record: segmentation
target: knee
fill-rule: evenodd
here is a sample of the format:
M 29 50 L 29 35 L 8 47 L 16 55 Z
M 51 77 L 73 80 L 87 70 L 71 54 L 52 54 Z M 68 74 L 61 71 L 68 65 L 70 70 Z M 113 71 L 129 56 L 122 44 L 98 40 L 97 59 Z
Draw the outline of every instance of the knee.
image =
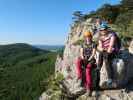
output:
M 77 64 L 81 64 L 82 59 L 81 58 L 77 58 L 76 63 Z
M 77 58 L 75 63 L 77 67 L 80 66 L 81 66 L 82 59 L 78 58 L 78 60 Z
M 87 64 L 87 68 L 90 69 L 92 68 L 92 65 L 91 64 Z

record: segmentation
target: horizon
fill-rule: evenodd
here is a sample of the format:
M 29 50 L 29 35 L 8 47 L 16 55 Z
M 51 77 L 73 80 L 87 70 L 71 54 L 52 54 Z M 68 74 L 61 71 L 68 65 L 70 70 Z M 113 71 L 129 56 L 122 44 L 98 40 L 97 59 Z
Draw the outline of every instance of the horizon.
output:
M 1 46 L 3 45 L 7 45 L 20 44 L 26 44 L 34 46 L 65 46 L 65 44 L 37 44 L 25 43 L 9 43 L 5 44 L 0 44 Z
M 93 0 L 90 4 L 90 0 L 82 1 L 84 0 L 77 0 L 79 1 L 71 0 L 64 1 L 60 0 L 51 0 L 47 1 L 39 0 L 1 0 L 0 3 L 1 12 L 0 21 L 0 35 L 1 33 L 0 41 L 0 45 L 4 45 L 18 43 L 36 44 L 57 45 L 65 45 L 66 39 L 68 35 L 70 27 L 70 24 L 73 22 L 72 17 L 72 13 L 75 11 L 82 11 L 84 15 L 85 14 L 95 10 L 99 8 L 104 4 L 107 3 L 113 4 L 117 4 L 121 1 L 119 0 Z

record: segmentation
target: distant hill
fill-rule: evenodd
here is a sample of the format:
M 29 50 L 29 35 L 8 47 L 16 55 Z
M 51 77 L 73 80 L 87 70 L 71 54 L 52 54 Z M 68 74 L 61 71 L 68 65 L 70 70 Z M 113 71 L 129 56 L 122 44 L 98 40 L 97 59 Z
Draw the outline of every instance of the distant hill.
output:
M 0 100 L 37 100 L 40 95 L 41 92 L 45 90 L 46 85 L 45 84 L 46 79 L 52 74 L 54 73 L 54 65 L 56 57 L 57 54 L 55 52 L 51 52 L 49 51 L 36 48 L 33 46 L 26 44 L 20 43 L 16 43 L 18 44 L 4 45 L 0 45 Z
M 50 51 L 55 52 L 59 50 L 64 48 L 64 45 L 33 45 L 33 46 L 38 48 L 41 49 Z

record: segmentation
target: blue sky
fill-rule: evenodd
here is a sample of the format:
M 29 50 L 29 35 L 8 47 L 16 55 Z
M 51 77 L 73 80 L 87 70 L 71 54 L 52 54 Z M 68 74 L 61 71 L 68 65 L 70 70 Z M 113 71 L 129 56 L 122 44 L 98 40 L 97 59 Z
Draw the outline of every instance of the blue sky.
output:
M 83 13 L 87 13 L 93 10 L 95 10 L 105 3 L 117 4 L 121 0 L 0 0 L 0 44 L 20 43 L 39 44 L 46 44 L 51 45 L 64 44 L 69 31 L 69 26 L 72 22 L 72 13 L 75 11 L 82 11 Z

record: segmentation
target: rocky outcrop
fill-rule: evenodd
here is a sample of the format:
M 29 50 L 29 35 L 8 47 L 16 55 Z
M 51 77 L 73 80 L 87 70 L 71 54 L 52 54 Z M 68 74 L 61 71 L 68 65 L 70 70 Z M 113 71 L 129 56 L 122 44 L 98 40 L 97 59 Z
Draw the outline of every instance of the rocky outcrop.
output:
M 40 96 L 39 100 L 50 100 L 49 94 L 48 96 L 45 92 Z
M 113 71 L 113 79 L 114 77 L 113 81 L 119 83 L 124 84 L 125 80 L 125 72 L 124 61 L 121 59 L 114 59 L 112 63 Z M 102 88 L 106 88 L 106 86 L 104 86 L 104 83 L 108 80 L 108 76 L 106 68 L 106 66 L 109 66 L 104 62 L 103 61 L 103 65 L 100 71 L 100 87 Z
M 56 64 L 56 65 L 55 65 L 57 69 L 61 66 L 59 65 L 58 65 L 61 61 L 62 62 L 62 66 L 61 64 L 62 67 L 61 72 L 64 76 L 66 80 L 65 81 L 65 82 L 69 89 L 73 94 L 77 92 L 75 91 L 78 91 L 80 88 L 78 84 L 79 84 L 76 80 L 76 72 L 75 68 L 76 68 L 75 64 L 76 60 L 79 56 L 80 54 L 80 50 L 81 46 L 79 42 L 79 45 L 77 42 L 81 40 L 82 38 L 83 40 L 83 35 L 82 33 L 88 30 L 92 31 L 92 27 L 93 23 L 92 24 L 92 19 L 89 19 L 80 23 L 76 23 L 71 26 L 71 29 L 66 42 L 65 47 L 65 48 L 62 61 L 58 60 L 57 58 Z
M 83 93 L 83 89 L 79 86 L 79 82 L 76 79 L 76 69 L 75 71 L 76 66 L 75 64 L 76 60 L 79 56 L 80 55 L 81 41 L 83 39 L 83 35 L 82 33 L 88 30 L 92 32 L 93 24 L 94 26 L 93 19 L 88 19 L 88 20 L 76 23 L 73 23 L 73 25 L 71 25 L 71 28 L 67 38 L 63 55 L 63 58 L 62 58 L 58 56 L 55 65 L 55 72 L 59 72 L 63 74 L 65 79 L 62 82 L 62 83 L 65 87 L 66 93 L 71 94 L 69 95 L 74 96 L 78 94 L 82 94 Z M 112 64 L 113 66 L 114 74 L 113 72 L 114 77 L 114 81 L 117 81 L 120 85 L 124 85 L 129 83 L 129 82 L 133 77 L 133 40 L 130 45 L 129 50 L 125 50 L 121 51 L 119 58 L 113 60 Z M 131 92 L 131 94 L 127 93 L 123 93 L 122 90 L 110 90 L 101 92 L 100 93 L 97 97 L 96 95 L 93 97 L 87 97 L 84 95 L 81 96 L 77 99 L 80 100 L 86 100 L 83 98 L 89 98 L 89 100 L 94 100 L 98 98 L 100 98 L 97 100 L 131 100 L 133 99 L 132 95 L 133 92 Z M 108 79 L 107 72 L 105 68 L 106 65 L 104 64 L 100 72 L 100 85 L 102 88 L 102 84 Z M 98 56 L 98 52 L 97 51 L 97 55 L 96 58 Z M 43 100 L 45 99 L 41 99 L 39 100 Z M 97 92 L 93 93 L 96 94 L 96 93 Z
M 129 47 L 129 51 L 132 55 L 133 53 L 133 40 L 132 40 Z
M 94 31 L 92 29 L 94 24 L 92 19 L 91 18 L 87 20 L 79 23 L 74 23 L 71 27 L 70 33 L 69 33 L 65 47 L 63 58 L 62 60 L 58 58 L 57 59 L 56 64 L 56 68 L 57 70 L 61 68 L 60 67 L 62 68 L 60 72 L 65 76 L 66 80 L 65 80 L 67 84 L 68 87 L 72 93 L 76 93 L 74 91 L 78 89 L 78 85 L 75 85 L 78 83 L 74 80 L 76 80 L 75 62 L 77 58 L 78 58 L 80 53 L 79 54 L 80 47 L 81 49 L 80 43 L 75 44 L 77 43 L 75 42 L 79 42 L 82 38 L 83 40 L 83 35 L 82 33 L 88 30 L 90 31 Z M 114 81 L 117 81 L 118 83 L 125 84 L 128 82 L 129 78 L 133 77 L 133 73 L 132 68 L 133 70 L 132 63 L 132 56 L 127 50 L 127 53 L 124 49 L 121 54 L 119 58 L 113 60 L 112 65 L 113 65 L 114 75 Z M 103 64 L 103 67 L 101 68 L 100 75 L 100 85 L 102 88 L 102 84 L 108 79 L 107 72 L 105 68 L 106 64 Z M 132 42 L 129 48 L 129 51 L 132 52 L 132 44 L 133 44 Z M 61 62 L 62 62 L 60 66 L 59 63 Z M 130 76 L 129 74 L 130 72 Z
M 132 100 L 133 98 L 133 92 L 127 93 L 122 89 L 118 90 L 107 90 L 99 92 L 93 92 L 91 97 L 88 97 L 85 95 L 80 96 L 77 100 Z

